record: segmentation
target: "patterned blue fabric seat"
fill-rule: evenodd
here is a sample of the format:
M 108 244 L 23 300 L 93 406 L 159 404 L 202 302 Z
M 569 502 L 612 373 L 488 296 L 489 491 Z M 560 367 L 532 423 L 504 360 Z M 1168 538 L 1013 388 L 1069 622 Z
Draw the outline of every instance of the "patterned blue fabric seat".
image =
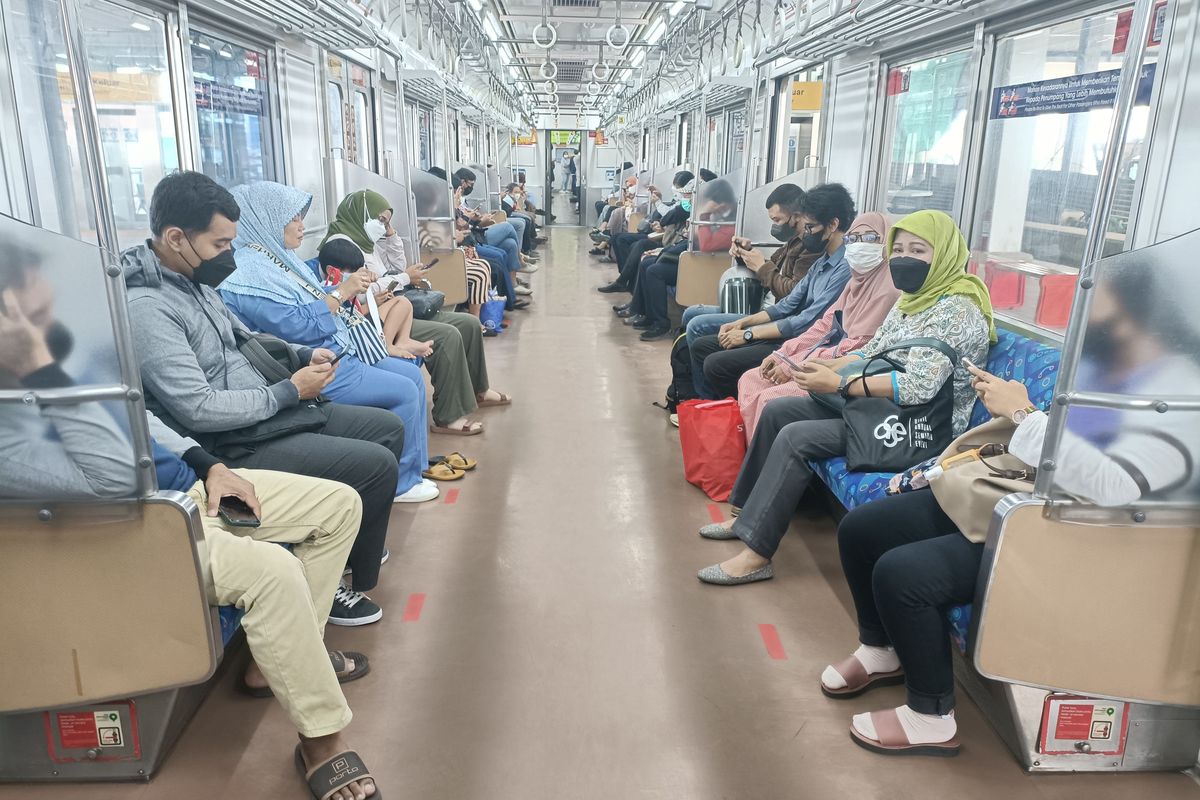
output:
M 240 623 L 244 612 L 234 606 L 221 606 L 218 610 L 221 637 L 223 646 L 227 647 L 231 639 L 240 627 Z
M 1047 410 L 1052 399 L 1061 354 L 1057 349 L 1009 331 L 998 330 L 998 342 L 991 348 L 986 369 L 999 377 L 1021 381 L 1028 388 L 1032 404 Z M 848 510 L 884 496 L 888 482 L 894 476 L 890 473 L 851 473 L 845 458 L 840 456 L 810 463 L 815 472 Z M 970 605 L 952 609 L 949 613 L 954 641 L 965 652 L 971 612 Z M 970 426 L 975 427 L 987 421 L 990 416 L 983 404 L 977 401 L 971 415 Z

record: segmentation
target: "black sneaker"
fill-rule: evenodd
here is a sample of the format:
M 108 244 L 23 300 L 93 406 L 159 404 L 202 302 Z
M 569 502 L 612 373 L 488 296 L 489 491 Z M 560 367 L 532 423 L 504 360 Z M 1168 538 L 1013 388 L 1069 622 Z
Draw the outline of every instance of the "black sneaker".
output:
M 605 286 L 598 287 L 597 291 L 603 293 L 607 293 L 630 292 L 631 290 L 619 282 L 614 282 Z
M 651 341 L 659 339 L 670 333 L 670 328 L 669 324 L 654 324 L 644 331 L 640 337 L 641 341 Z
M 340 584 L 336 591 L 328 622 L 335 625 L 344 626 L 359 626 L 374 623 L 381 619 L 383 615 L 382 609 L 365 595 Z

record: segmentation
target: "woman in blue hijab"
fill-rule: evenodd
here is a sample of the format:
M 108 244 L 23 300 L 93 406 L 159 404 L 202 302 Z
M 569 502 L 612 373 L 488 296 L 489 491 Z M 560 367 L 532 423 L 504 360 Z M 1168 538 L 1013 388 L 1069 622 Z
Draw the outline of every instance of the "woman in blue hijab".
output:
M 294 253 L 304 237 L 303 218 L 311 205 L 312 195 L 274 182 L 257 182 L 232 189 L 242 213 L 234 246 L 237 269 L 218 289 L 227 306 L 251 329 L 269 333 L 293 343 L 330 349 L 341 356 L 335 378 L 322 393 L 336 402 L 391 410 L 404 422 L 405 438 L 396 493 L 396 502 L 424 502 L 438 497 L 437 485 L 421 476 L 428 464 L 428 431 L 425 381 L 418 365 L 402 359 L 362 352 L 346 325 L 355 321 L 354 314 L 325 292 L 309 267 Z

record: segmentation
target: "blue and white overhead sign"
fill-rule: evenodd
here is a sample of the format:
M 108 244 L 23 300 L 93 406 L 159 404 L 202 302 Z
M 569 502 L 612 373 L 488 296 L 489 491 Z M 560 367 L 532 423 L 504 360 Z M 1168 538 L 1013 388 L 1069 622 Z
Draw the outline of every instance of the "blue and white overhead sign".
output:
M 1118 90 L 1121 70 L 1114 69 L 1061 78 L 994 88 L 989 119 L 1020 118 L 1052 113 L 1073 113 L 1114 106 Z M 1139 105 L 1149 105 L 1156 65 L 1152 63 L 1142 67 L 1135 103 Z

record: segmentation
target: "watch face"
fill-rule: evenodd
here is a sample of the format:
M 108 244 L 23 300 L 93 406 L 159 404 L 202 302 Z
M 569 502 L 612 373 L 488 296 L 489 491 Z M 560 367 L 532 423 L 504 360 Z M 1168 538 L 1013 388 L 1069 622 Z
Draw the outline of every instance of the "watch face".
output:
M 1019 425 L 1028 417 L 1029 412 L 1025 409 L 1022 409 L 1015 412 L 1011 418 L 1014 424 Z
M 750 330 L 746 330 L 743 334 L 745 341 L 752 341 L 753 337 L 753 332 Z

